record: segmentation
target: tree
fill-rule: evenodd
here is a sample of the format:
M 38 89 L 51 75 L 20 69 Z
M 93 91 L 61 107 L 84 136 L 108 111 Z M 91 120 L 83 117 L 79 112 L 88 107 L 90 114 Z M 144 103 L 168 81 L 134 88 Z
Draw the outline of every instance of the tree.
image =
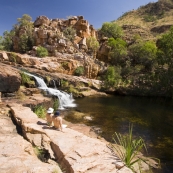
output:
M 11 32 L 5 31 L 3 34 L 2 43 L 3 49 L 7 51 L 12 51 L 13 49 L 13 43 L 12 39 L 15 33 L 13 32 L 15 31 L 9 31 Z
M 34 27 L 33 24 L 31 16 L 30 16 L 26 14 L 25 13 L 22 17 L 17 19 L 18 23 L 13 26 L 13 30 L 15 33 L 15 35 L 19 37 L 19 51 L 23 53 L 24 53 L 29 50 L 31 50 L 33 45 L 34 45 L 34 41 L 32 32 Z M 22 31 L 21 33 L 23 34 L 20 34 L 20 32 L 21 30 Z
M 169 32 L 162 35 L 162 36 L 157 42 L 158 49 L 157 54 L 157 58 L 158 64 L 162 67 L 157 70 L 157 75 L 162 88 L 162 90 L 163 90 L 169 94 L 167 95 L 172 97 L 173 83 L 173 77 L 172 79 L 173 73 L 173 38 L 173 26 L 172 26 L 169 31 Z
M 133 45 L 129 47 L 130 57 L 132 58 L 133 64 L 141 64 L 145 66 L 145 69 L 151 71 L 154 67 L 156 61 L 157 49 L 156 45 L 155 43 L 151 41 L 143 42 L 141 40 L 141 42 L 133 44 Z
M 101 35 L 102 33 L 105 37 L 109 37 L 109 38 L 111 37 L 115 39 L 122 37 L 123 33 L 122 28 L 115 23 L 108 22 L 104 22 L 106 23 L 103 23 L 101 30 L 100 28 Z
M 119 81 L 121 78 L 120 73 L 120 69 L 118 67 L 110 66 L 109 66 L 105 75 L 104 84 L 105 82 L 105 87 L 108 88 L 113 87 L 111 88 L 115 87 L 115 85 L 119 83 Z
M 21 17 L 23 18 L 19 18 L 17 19 L 18 23 L 17 25 L 22 26 L 27 26 L 27 27 L 31 26 L 32 28 L 32 17 L 27 14 L 25 14 Z
M 90 37 L 88 38 L 87 39 L 87 45 L 90 50 L 91 48 L 92 53 L 93 51 L 94 56 L 96 56 L 96 53 L 99 47 L 99 43 L 95 37 Z
M 3 38 L 4 37 L 0 36 L 0 50 L 3 50 L 4 49 L 3 42 Z
M 111 63 L 115 65 L 121 65 L 123 64 L 125 60 L 123 59 L 127 54 L 126 42 L 120 38 L 115 39 L 113 38 L 109 38 L 108 43 L 108 44 L 111 48 L 111 49 L 109 53 Z

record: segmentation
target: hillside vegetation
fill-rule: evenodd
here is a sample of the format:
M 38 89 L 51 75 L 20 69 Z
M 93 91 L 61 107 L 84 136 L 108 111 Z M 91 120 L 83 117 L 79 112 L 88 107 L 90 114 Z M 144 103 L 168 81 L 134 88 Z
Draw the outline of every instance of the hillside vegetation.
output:
M 155 37 L 164 32 L 169 30 L 170 27 L 173 23 L 173 1 L 171 0 L 159 0 L 158 2 L 154 3 L 150 3 L 144 6 L 139 7 L 137 10 L 133 10 L 125 13 L 115 21 L 112 22 L 116 22 L 119 25 L 124 28 L 125 33 L 130 32 L 131 34 L 131 30 L 130 29 L 126 30 L 125 28 L 129 28 L 127 26 L 136 26 L 140 31 L 140 29 L 147 34 L 142 35 L 144 38 L 148 40 L 155 39 Z

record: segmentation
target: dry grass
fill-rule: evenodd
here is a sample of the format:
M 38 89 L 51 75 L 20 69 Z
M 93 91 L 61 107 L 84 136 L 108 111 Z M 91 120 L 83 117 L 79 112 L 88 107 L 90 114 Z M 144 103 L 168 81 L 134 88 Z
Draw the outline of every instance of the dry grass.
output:
M 164 16 L 163 17 L 159 19 L 159 18 L 156 17 L 158 16 L 154 16 L 156 19 L 152 22 L 147 22 L 144 20 L 145 16 L 145 14 L 142 14 L 138 11 L 140 10 L 134 10 L 129 12 L 125 15 L 121 17 L 117 20 L 115 22 L 119 25 L 121 26 L 126 25 L 131 25 L 140 26 L 144 28 L 148 28 L 150 29 L 156 26 L 167 25 L 171 24 L 172 26 L 173 24 L 173 9 L 172 9 L 169 11 L 165 12 Z

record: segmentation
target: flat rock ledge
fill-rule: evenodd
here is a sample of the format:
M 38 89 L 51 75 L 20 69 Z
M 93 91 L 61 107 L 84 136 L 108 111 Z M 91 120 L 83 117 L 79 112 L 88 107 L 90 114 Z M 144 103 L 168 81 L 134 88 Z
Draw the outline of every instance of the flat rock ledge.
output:
M 8 108 L 4 105 L 0 104 L 0 173 L 50 173 L 57 171 L 57 173 L 62 173 L 60 168 L 59 167 L 56 162 L 52 163 L 53 164 L 41 162 L 37 157 L 30 142 L 29 143 L 26 139 L 25 141 L 22 136 L 20 136 L 17 132 L 16 127 L 11 120 L 8 113 L 9 112 L 9 108 Z
M 64 169 L 66 173 L 132 173 L 132 171 L 123 164 L 118 158 L 114 156 L 109 148 L 108 148 L 106 143 L 98 139 L 89 137 L 79 132 L 69 128 L 64 128 L 63 132 L 55 130 L 47 126 L 46 123 L 43 119 L 39 119 L 36 114 L 33 113 L 30 108 L 23 106 L 19 104 L 10 104 L 8 105 L 11 109 L 13 118 L 14 118 L 18 125 L 22 128 L 23 136 L 31 143 L 39 147 L 43 147 L 49 151 L 51 158 L 54 158 L 60 164 L 62 169 Z M 46 173 L 52 172 L 47 170 Z

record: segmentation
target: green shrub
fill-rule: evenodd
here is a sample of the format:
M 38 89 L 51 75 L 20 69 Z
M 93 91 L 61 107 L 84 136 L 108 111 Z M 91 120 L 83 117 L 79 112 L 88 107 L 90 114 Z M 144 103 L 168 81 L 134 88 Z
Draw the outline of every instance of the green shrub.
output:
M 68 87 L 69 85 L 68 81 L 61 79 L 61 83 L 62 87 Z
M 20 72 L 21 78 L 21 84 L 23 85 L 27 83 L 32 83 L 30 76 L 29 76 L 25 73 L 24 72 Z
M 53 104 L 53 109 L 56 110 L 58 109 L 59 105 L 59 100 L 57 99 L 56 98 Z
M 88 38 L 87 39 L 87 44 L 88 48 L 89 48 L 94 52 L 96 52 L 97 51 L 99 47 L 99 43 L 95 37 L 90 37 Z
M 118 84 L 121 79 L 120 73 L 120 69 L 117 67 L 111 66 L 109 67 L 108 67 L 107 71 L 104 77 L 104 83 L 106 88 L 108 88 L 115 87 L 117 84 L 118 86 Z
M 41 105 L 37 105 L 34 109 L 34 113 L 40 118 L 45 118 L 46 114 L 46 108 L 45 107 Z
M 73 41 L 75 37 L 76 33 L 76 30 L 75 29 L 71 27 L 66 27 L 68 28 L 64 29 L 63 33 L 65 37 L 71 41 Z
M 100 30 L 101 33 L 106 37 L 112 38 L 111 37 L 115 39 L 119 38 L 123 35 L 123 31 L 122 28 L 115 23 L 114 22 L 110 23 L 112 22 L 105 22 L 104 24 L 103 22 L 102 28 Z
M 36 51 L 36 55 L 39 57 L 44 57 L 48 56 L 48 53 L 47 49 L 41 46 L 39 46 Z
M 76 76 L 80 76 L 84 75 L 84 67 L 82 66 L 80 66 L 76 68 L 74 73 Z
M 115 133 L 112 138 L 113 140 L 118 146 L 115 147 L 112 143 L 111 146 L 113 149 L 113 151 L 126 165 L 128 167 L 134 171 L 134 165 L 136 162 L 139 166 L 140 169 L 141 167 L 141 163 L 142 161 L 149 165 L 150 166 L 148 161 L 146 157 L 146 159 L 143 159 L 137 156 L 142 150 L 143 149 L 145 149 L 147 152 L 146 146 L 144 141 L 140 136 L 138 139 L 134 139 L 133 136 L 132 129 L 133 131 L 133 125 L 130 125 L 129 127 L 129 131 L 128 135 L 122 135 L 118 133 L 115 132 Z M 152 158 L 154 159 L 158 161 L 160 166 L 160 160 L 156 158 Z
M 70 85 L 68 91 L 68 92 L 73 94 L 74 95 L 78 95 L 79 93 L 77 89 L 74 89 L 76 88 L 72 85 Z

